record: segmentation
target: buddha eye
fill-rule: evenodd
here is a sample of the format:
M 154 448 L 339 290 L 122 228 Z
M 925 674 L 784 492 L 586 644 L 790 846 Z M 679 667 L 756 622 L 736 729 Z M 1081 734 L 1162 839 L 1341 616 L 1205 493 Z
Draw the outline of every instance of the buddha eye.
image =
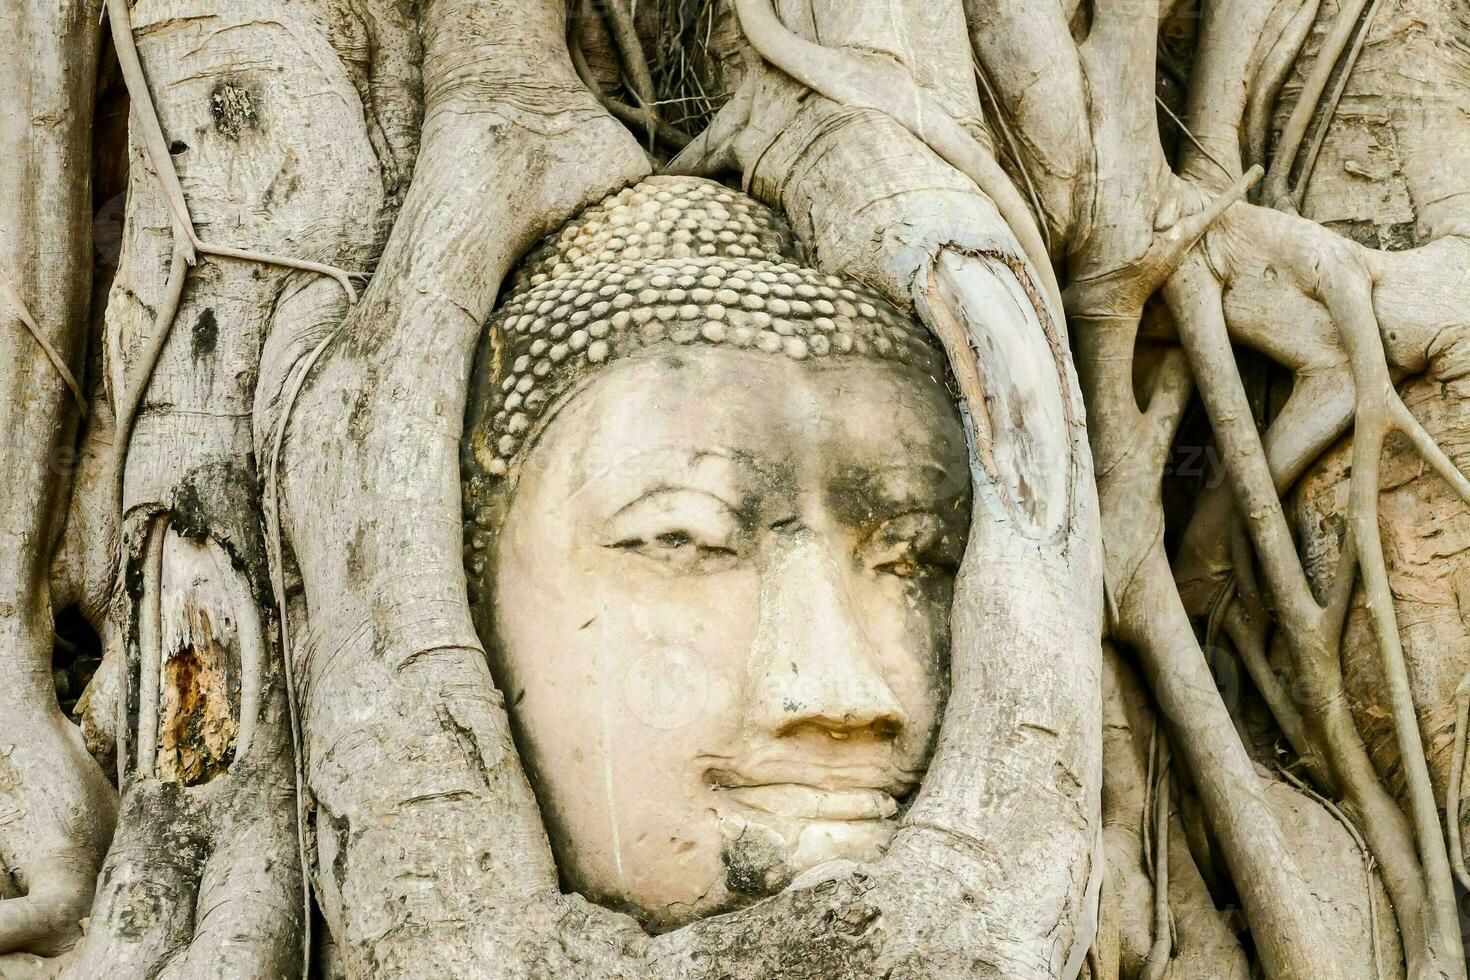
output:
M 679 570 L 688 571 L 715 570 L 737 555 L 735 548 L 721 536 L 705 535 L 680 527 L 621 539 L 608 547 L 668 563 Z
M 871 533 L 861 550 L 871 571 L 901 579 L 918 579 L 951 576 L 957 571 L 959 558 L 957 542 L 940 517 L 930 512 L 912 512 L 889 518 Z
M 906 559 L 900 559 L 875 566 L 875 570 L 901 578 L 911 578 L 920 573 L 921 569 L 920 563 Z
M 620 512 L 609 526 L 608 548 L 664 564 L 674 571 L 693 573 L 714 572 L 726 567 L 737 557 L 740 525 L 728 508 L 711 495 L 681 490 L 660 492 L 641 499 L 637 504 Z

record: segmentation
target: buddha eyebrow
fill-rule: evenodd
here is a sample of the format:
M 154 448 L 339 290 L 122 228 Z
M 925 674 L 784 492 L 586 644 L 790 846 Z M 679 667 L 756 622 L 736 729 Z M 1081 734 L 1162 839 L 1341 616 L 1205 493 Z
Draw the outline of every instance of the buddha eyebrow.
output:
M 618 458 L 605 461 L 594 471 L 585 474 L 570 494 L 573 499 L 594 490 L 607 481 L 640 483 L 644 475 L 671 468 L 668 462 L 672 459 L 676 468 L 688 470 L 694 469 L 705 459 L 725 460 L 746 466 L 760 471 L 760 467 L 745 455 L 718 449 L 690 450 L 674 446 L 665 446 L 644 451 L 631 458 Z M 664 478 L 664 483 L 681 478 L 670 476 Z M 655 492 L 660 488 L 652 487 L 648 492 Z
M 952 473 L 941 465 L 931 462 L 911 463 L 845 468 L 829 481 L 825 493 L 828 504 L 835 513 L 852 523 L 861 523 L 874 517 L 872 502 L 884 508 L 903 508 L 909 511 L 928 510 L 947 513 L 949 509 L 944 504 L 963 497 L 963 487 L 957 485 L 952 492 L 946 492 L 946 484 L 952 480 Z M 913 479 L 920 473 L 925 474 L 922 479 Z
M 893 485 L 900 484 L 906 488 L 917 485 L 924 490 L 941 487 L 953 478 L 952 469 L 936 462 L 926 460 L 883 463 L 872 465 L 846 466 L 839 469 L 832 482 L 836 484 L 856 484 L 882 492 L 892 492 Z M 910 478 L 918 474 L 923 474 L 925 478 L 916 481 Z
M 697 451 L 691 454 L 691 465 L 697 465 L 707 458 L 723 460 L 752 471 L 763 480 L 771 480 L 777 477 L 777 470 L 765 464 L 755 454 L 718 448 Z
M 608 520 L 615 520 L 629 510 L 650 499 L 662 495 L 681 493 L 692 493 L 710 497 L 735 514 L 739 514 L 741 509 L 722 496 L 704 487 L 689 484 L 670 482 L 664 482 L 648 488 L 618 508 L 613 514 L 609 515 Z

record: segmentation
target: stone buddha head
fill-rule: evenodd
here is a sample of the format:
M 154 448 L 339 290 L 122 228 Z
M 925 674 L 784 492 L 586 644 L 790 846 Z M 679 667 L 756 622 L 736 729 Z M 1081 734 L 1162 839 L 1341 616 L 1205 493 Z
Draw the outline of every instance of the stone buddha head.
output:
M 969 524 L 970 482 L 964 438 L 942 355 L 923 329 L 860 286 L 800 266 L 791 233 L 775 213 L 718 183 L 655 176 L 587 210 L 525 259 L 486 331 L 476 363 L 464 447 L 467 559 L 471 600 L 566 887 L 663 930 L 773 894 L 809 868 L 833 859 L 871 860 L 883 852 L 925 770 L 947 692 L 950 594 Z

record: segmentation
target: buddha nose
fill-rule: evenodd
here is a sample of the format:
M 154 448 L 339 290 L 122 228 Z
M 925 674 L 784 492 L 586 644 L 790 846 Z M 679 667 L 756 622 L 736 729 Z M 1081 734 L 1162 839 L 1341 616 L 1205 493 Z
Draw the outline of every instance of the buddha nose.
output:
M 838 740 L 861 736 L 891 741 L 908 721 L 901 704 L 879 669 L 878 650 L 869 637 L 851 588 L 852 570 L 844 566 L 818 534 L 802 526 L 782 531 L 762 580 L 759 621 L 751 657 L 752 682 L 751 720 L 759 730 L 779 738 L 815 734 Z

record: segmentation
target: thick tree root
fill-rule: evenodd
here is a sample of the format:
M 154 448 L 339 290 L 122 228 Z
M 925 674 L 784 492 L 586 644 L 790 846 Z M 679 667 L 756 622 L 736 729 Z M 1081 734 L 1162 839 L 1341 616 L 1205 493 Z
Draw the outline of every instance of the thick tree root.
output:
M 201 255 L 274 265 L 324 276 L 337 282 L 352 305 L 358 300 L 351 273 L 327 264 L 270 253 L 203 242 L 196 233 L 133 38 L 127 0 L 106 0 L 119 62 L 147 152 L 173 219 L 174 253 L 164 295 L 135 376 L 119 389 L 112 471 L 117 514 L 123 514 L 127 452 L 133 425 L 155 368 L 172 329 L 188 270 Z M 308 859 L 304 834 L 305 808 L 302 791 L 301 743 L 295 690 L 290 665 L 283 582 L 273 582 L 279 603 L 289 730 L 294 769 L 295 823 L 302 880 L 303 976 L 309 968 L 311 908 Z M 153 772 L 152 748 L 156 734 L 158 642 L 144 642 L 139 711 L 137 766 L 145 775 Z M 274 574 L 281 575 L 280 540 L 275 473 L 286 425 L 302 380 L 328 343 L 340 332 L 340 325 L 314 350 L 300 372 L 279 421 L 270 462 L 272 561 Z M 265 663 L 260 659 L 244 666 L 255 674 L 242 680 L 242 690 L 260 691 Z M 119 738 L 127 729 L 127 698 L 119 697 Z
M 91 186 L 88 180 L 98 56 L 95 2 L 12 5 L 6 9 L 0 40 L 0 129 L 5 161 L 0 166 L 0 390 L 0 470 L 6 481 L 0 497 L 0 866 L 0 975 L 10 975 L 9 953 L 20 949 L 47 955 L 63 952 L 79 938 L 93 896 L 97 869 L 113 836 L 116 796 L 98 764 L 88 755 L 79 731 L 60 710 L 52 668 L 56 644 L 48 563 L 63 530 L 71 473 L 60 461 L 75 441 L 77 417 L 70 403 L 82 390 L 68 374 L 82 364 L 93 267 Z
M 311 962 L 312 914 L 310 860 L 305 832 L 307 813 L 305 800 L 304 739 L 299 718 L 297 687 L 293 662 L 285 573 L 283 538 L 280 514 L 280 459 L 293 408 L 310 373 L 321 357 L 342 333 L 347 322 L 345 319 L 323 337 L 301 362 L 285 394 L 273 434 L 265 476 L 266 498 L 265 514 L 272 587 L 276 599 L 290 741 L 293 759 L 294 791 L 298 852 L 302 879 L 303 931 L 303 978 L 309 974 Z
M 1143 672 L 1168 726 L 1175 751 L 1187 768 L 1242 895 L 1245 910 L 1267 969 L 1280 976 L 1343 976 L 1325 926 L 1304 887 L 1305 876 L 1270 807 L 1174 589 L 1162 545 L 1163 518 L 1157 490 L 1175 427 L 1192 388 L 1180 357 L 1167 360 L 1145 411 L 1137 407 L 1130 373 L 1134 342 L 1130 323 L 1113 318 L 1079 322 L 1074 317 L 1089 411 L 1089 429 L 1099 470 L 1112 635 L 1136 649 Z
M 1058 312 L 1062 309 L 1060 288 L 1036 217 L 990 153 L 965 131 L 940 103 L 917 85 L 905 71 L 888 61 L 814 44 L 790 32 L 772 9 L 771 0 L 736 0 L 735 7 L 751 47 L 772 65 L 821 95 L 847 107 L 876 109 L 896 120 L 956 169 L 971 179 L 999 210 Z
M 1283 767 L 1277 767 L 1277 773 L 1286 781 L 1323 807 L 1349 834 L 1362 857 L 1366 879 L 1365 891 L 1368 902 L 1368 916 L 1375 977 L 1383 977 L 1383 971 L 1381 941 L 1374 883 L 1376 863 L 1371 850 L 1354 822 L 1331 800 L 1319 793 L 1305 782 Z
M 116 433 L 113 454 L 113 484 L 118 513 L 122 513 L 126 458 L 133 425 L 159 358 L 171 332 L 189 268 L 203 255 L 276 265 L 326 276 L 338 282 L 351 303 L 355 303 L 357 295 L 349 273 L 327 264 L 252 250 L 205 243 L 199 239 L 170 153 L 133 36 L 128 0 L 105 0 L 120 68 L 145 147 L 173 219 L 174 253 L 163 301 L 159 307 L 137 371 L 117 390 Z

